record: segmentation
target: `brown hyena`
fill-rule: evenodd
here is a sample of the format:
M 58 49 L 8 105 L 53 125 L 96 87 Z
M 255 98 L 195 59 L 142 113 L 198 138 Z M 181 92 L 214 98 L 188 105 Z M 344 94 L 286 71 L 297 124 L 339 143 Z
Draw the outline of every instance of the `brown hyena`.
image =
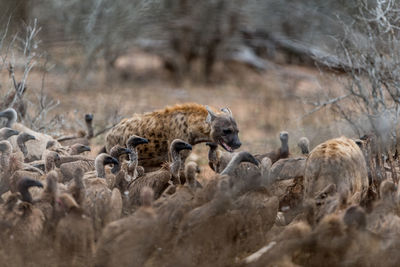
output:
M 366 163 L 363 153 L 354 141 L 345 137 L 338 138 L 329 140 L 315 147 L 310 153 L 306 163 L 304 181 L 305 196 L 313 198 L 326 187 L 331 184 L 336 185 L 337 192 L 349 200 L 358 202 L 365 197 L 368 189 L 368 180 Z
M 180 139 L 193 145 L 203 142 L 213 142 L 219 144 L 226 150 L 231 152 L 235 149 L 239 148 L 241 144 L 238 135 L 239 130 L 230 110 L 226 108 L 221 109 L 221 112 L 216 112 L 205 106 L 192 103 L 188 103 L 165 108 L 165 109 L 143 114 L 134 114 L 133 117 L 123 120 L 109 131 L 106 137 L 106 150 L 108 151 L 116 144 L 124 145 L 131 135 L 136 135 L 148 139 L 149 143 L 138 148 L 139 164 L 145 167 L 154 167 L 159 166 L 164 162 L 168 160 L 168 152 L 169 144 L 175 139 Z

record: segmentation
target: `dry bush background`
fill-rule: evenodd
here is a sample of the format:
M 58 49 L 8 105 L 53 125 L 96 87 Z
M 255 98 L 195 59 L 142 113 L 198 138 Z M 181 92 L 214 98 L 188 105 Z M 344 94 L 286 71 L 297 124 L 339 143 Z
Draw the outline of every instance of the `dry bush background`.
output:
M 31 127 L 59 134 L 63 132 L 74 132 L 83 126 L 83 113 L 94 113 L 98 132 L 135 112 L 144 112 L 176 103 L 193 101 L 218 107 L 230 106 L 240 125 L 244 151 L 262 152 L 279 144 L 277 133 L 283 129 L 291 133 L 290 143 L 293 150 L 299 136 L 307 135 L 315 145 L 332 136 L 342 135 L 360 136 L 374 129 L 385 133 L 397 119 L 397 103 L 398 29 L 397 4 L 391 0 L 367 1 L 286 1 L 266 0 L 236 1 L 218 0 L 196 1 L 145 0 L 33 1 L 1 1 L 0 8 L 6 11 L 2 18 L 5 35 L 2 55 L 13 55 L 15 76 L 28 85 L 25 98 L 32 103 L 26 120 Z M 36 24 L 38 32 L 34 37 L 35 63 L 25 78 L 28 56 L 23 51 L 24 43 L 16 42 L 27 34 L 26 29 Z M 2 83 L 1 95 L 7 95 L 13 87 L 10 78 L 9 64 L 4 61 L 1 70 Z M 36 117 L 35 103 L 42 103 L 45 96 L 48 106 L 44 108 L 46 117 Z M 385 139 L 396 139 L 395 130 L 389 129 L 392 134 Z M 100 135 L 97 140 L 100 145 L 104 139 Z
M 329 138 L 343 135 L 358 137 L 372 133 L 377 137 L 369 151 L 368 166 L 377 188 L 388 172 L 383 163 L 387 158 L 394 176 L 395 170 L 392 157 L 399 143 L 398 121 L 400 112 L 399 41 L 399 4 L 392 0 L 359 0 L 355 1 L 319 0 L 202 0 L 69 0 L 2 0 L 0 6 L 4 15 L 0 19 L 0 109 L 13 106 L 18 110 L 21 120 L 31 128 L 57 136 L 75 132 L 84 127 L 83 116 L 87 113 L 94 113 L 95 132 L 100 132 L 135 112 L 140 113 L 183 102 L 196 102 L 217 107 L 229 106 L 237 120 L 243 145 L 240 149 L 258 153 L 268 151 L 279 146 L 278 132 L 286 129 L 290 134 L 289 144 L 292 154 L 300 153 L 296 144 L 299 137 L 306 136 L 311 139 L 311 148 Z M 200 144 L 195 151 L 201 155 L 202 175 L 207 177 L 213 174 L 207 166 L 206 147 Z M 45 258 L 41 252 L 34 255 L 33 262 L 46 261 L 51 266 L 52 251 L 46 251 Z M 95 140 L 93 155 L 103 145 L 104 135 L 99 135 Z

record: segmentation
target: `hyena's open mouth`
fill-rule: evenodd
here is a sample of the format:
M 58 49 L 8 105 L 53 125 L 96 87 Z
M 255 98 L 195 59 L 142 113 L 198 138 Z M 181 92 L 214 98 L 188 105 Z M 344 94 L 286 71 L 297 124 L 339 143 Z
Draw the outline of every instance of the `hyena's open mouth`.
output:
M 223 148 L 229 152 L 233 152 L 233 149 L 221 139 L 219 139 L 219 143 Z

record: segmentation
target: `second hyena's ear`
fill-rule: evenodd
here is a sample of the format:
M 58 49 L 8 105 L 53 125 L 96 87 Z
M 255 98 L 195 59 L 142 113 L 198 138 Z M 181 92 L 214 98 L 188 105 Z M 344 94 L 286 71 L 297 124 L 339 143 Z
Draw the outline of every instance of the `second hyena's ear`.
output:
M 360 139 L 356 139 L 354 140 L 356 144 L 357 144 L 360 149 L 362 149 L 363 145 L 363 141 Z
M 231 111 L 228 107 L 223 107 L 225 108 L 221 108 L 221 111 L 229 115 L 230 116 L 232 116 L 232 112 Z
M 207 112 L 208 110 L 208 116 L 207 114 L 206 121 L 207 123 L 211 123 L 217 116 L 209 107 L 210 106 L 206 106 Z

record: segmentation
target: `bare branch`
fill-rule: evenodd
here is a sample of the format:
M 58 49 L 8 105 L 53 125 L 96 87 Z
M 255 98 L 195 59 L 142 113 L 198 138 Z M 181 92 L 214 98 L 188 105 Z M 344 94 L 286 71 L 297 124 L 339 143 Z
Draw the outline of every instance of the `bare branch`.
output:
M 335 98 L 330 99 L 322 103 L 321 103 L 315 108 L 309 111 L 300 118 L 303 119 L 308 116 L 312 114 L 329 105 L 335 104 L 336 103 L 350 96 L 350 94 L 346 94 Z

